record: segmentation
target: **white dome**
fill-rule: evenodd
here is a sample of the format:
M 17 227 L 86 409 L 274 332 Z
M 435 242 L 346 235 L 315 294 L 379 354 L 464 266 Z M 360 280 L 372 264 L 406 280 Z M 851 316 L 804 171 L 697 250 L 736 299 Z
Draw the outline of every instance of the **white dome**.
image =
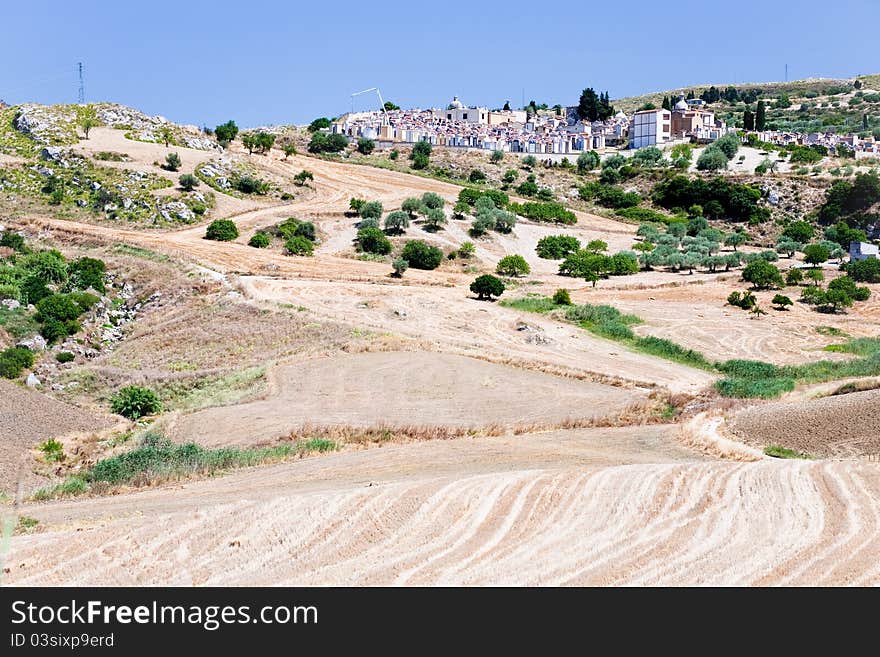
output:
M 455 96 L 452 101 L 449 105 L 449 109 L 463 109 L 464 105 L 460 102 L 457 96 Z
M 685 100 L 681 99 L 674 105 L 674 109 L 679 110 L 688 110 L 689 106 Z

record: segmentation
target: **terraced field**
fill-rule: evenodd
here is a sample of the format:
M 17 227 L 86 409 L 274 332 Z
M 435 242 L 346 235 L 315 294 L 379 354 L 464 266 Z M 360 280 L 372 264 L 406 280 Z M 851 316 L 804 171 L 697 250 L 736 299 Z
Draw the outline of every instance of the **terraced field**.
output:
M 46 532 L 17 539 L 9 559 L 12 584 L 173 584 L 177 585 L 378 584 L 418 585 L 433 584 L 608 585 L 613 584 L 877 584 L 880 580 L 880 473 L 875 466 L 833 462 L 779 462 L 738 463 L 704 460 L 677 444 L 667 429 L 560 431 L 526 438 L 441 441 L 338 454 L 187 485 L 114 498 L 24 509 L 48 527 Z

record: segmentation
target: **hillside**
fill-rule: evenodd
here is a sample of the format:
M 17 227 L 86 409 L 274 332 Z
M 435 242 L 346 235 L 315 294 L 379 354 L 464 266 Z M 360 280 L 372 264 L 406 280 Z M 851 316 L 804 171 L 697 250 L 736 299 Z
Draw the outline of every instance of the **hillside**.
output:
M 815 398 L 852 381 L 854 389 L 880 376 L 880 281 L 860 281 L 846 304 L 826 293 L 840 276 L 840 245 L 802 281 L 788 272 L 806 269 L 804 243 L 842 236 L 795 224 L 802 243 L 776 252 L 776 237 L 825 203 L 830 177 L 800 175 L 787 159 L 763 177 L 751 172 L 766 152 L 742 147 L 718 173 L 673 166 L 668 153 L 610 154 L 594 168 L 436 147 L 420 169 L 406 147 L 307 154 L 311 133 L 283 129 L 266 149 L 248 148 L 240 134 L 223 146 L 211 135 L 118 106 L 98 105 L 87 137 L 81 107 L 23 105 L 3 110 L 0 132 L 0 344 L 7 353 L 2 371 L 18 394 L 0 394 L 6 454 L 41 476 L 26 481 L 19 513 L 29 520 L 11 542 L 9 579 L 16 584 L 396 583 L 533 584 L 877 583 L 877 464 L 865 462 L 876 440 L 828 450 L 838 427 L 815 421 L 833 405 L 855 415 L 872 413 L 877 395 L 850 394 L 828 403 Z M 846 175 L 837 216 L 850 219 L 874 178 Z M 846 460 L 772 460 L 762 451 L 771 445 Z M 818 429 L 807 444 L 783 431 L 787 418 Z M 744 279 L 746 267 L 776 274 L 759 287 Z M 728 302 L 748 289 L 760 314 Z M 0 490 L 1 511 L 15 494 L 8 472 Z M 43 395 L 56 402 L 44 405 L 53 421 L 33 422 Z M 156 554 L 174 554 L 174 569 L 156 568 Z M 833 521 L 853 512 L 844 539 Z
M 866 136 L 873 133 L 880 134 L 880 74 L 848 79 L 814 78 L 788 82 L 694 85 L 613 100 L 615 107 L 630 112 L 648 104 L 660 107 L 665 96 L 675 99 L 691 94 L 697 98 L 714 88 L 723 97 L 712 105 L 718 115 L 732 125 L 742 127 L 742 113 L 748 105 L 754 111 L 757 100 L 763 100 L 768 107 L 767 124 L 768 129 L 789 130 L 804 132 L 855 132 Z M 734 89 L 737 93 L 725 99 L 726 91 Z M 863 118 L 867 113 L 869 125 L 866 130 Z M 787 101 L 778 102 L 781 97 L 787 97 Z

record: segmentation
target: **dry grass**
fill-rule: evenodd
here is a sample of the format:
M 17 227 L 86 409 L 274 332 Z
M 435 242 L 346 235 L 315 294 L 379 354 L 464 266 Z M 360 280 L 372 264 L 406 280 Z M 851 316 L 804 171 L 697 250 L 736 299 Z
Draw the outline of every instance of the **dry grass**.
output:
M 494 423 L 471 427 L 421 424 L 403 425 L 380 423 L 365 427 L 346 425 L 323 425 L 305 424 L 289 434 L 284 440 L 298 442 L 316 439 L 333 441 L 336 445 L 364 446 L 452 439 L 470 437 L 474 438 L 510 435 L 523 435 L 560 430 L 638 426 L 670 422 L 663 414 L 671 398 L 665 394 L 654 394 L 650 398 L 631 403 L 621 413 L 597 417 L 571 417 L 555 422 L 539 422 L 512 424 Z M 268 445 L 277 441 L 267 441 L 262 445 Z

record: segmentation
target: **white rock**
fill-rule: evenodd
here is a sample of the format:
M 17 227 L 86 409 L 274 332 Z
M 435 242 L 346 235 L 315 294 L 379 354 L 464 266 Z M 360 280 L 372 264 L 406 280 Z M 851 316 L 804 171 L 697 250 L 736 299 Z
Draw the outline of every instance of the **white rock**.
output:
M 44 351 L 47 346 L 47 341 L 40 335 L 35 335 L 29 338 L 20 340 L 16 346 L 25 347 L 32 351 Z
M 31 388 L 34 388 L 42 385 L 42 383 L 38 377 L 32 372 L 28 374 L 26 381 L 26 385 Z

